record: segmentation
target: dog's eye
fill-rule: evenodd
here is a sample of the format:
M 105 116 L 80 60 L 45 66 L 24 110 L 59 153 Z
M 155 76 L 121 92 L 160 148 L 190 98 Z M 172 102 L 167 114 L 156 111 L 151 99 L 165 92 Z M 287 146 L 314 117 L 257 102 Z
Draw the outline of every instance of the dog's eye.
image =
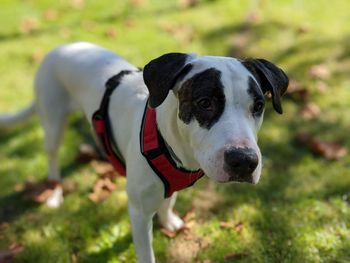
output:
M 254 115 L 258 115 L 261 114 L 264 108 L 264 102 L 262 101 L 257 101 L 254 103 L 253 110 L 254 111 L 252 111 Z
M 201 99 L 197 101 L 197 105 L 201 108 L 205 110 L 211 110 L 212 106 L 211 100 L 207 98 L 202 98 L 204 99 Z

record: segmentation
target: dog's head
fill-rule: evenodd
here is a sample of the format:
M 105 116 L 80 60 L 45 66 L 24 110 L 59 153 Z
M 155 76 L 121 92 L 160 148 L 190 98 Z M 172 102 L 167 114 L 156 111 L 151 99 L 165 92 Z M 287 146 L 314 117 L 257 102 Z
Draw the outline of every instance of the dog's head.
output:
M 186 141 L 192 148 L 195 157 L 206 175 L 219 182 L 238 181 L 257 183 L 261 173 L 261 155 L 257 142 L 257 134 L 262 122 L 265 103 L 264 95 L 270 92 L 274 109 L 281 114 L 282 110 L 280 98 L 286 90 L 288 85 L 288 78 L 282 70 L 267 60 L 261 59 L 238 60 L 233 58 L 205 56 L 201 57 L 190 54 L 170 53 L 153 60 L 145 66 L 143 75 L 145 83 L 150 93 L 149 102 L 149 107 L 157 107 L 162 104 L 167 97 L 171 89 L 178 100 L 178 116 L 177 120 L 179 129 Z

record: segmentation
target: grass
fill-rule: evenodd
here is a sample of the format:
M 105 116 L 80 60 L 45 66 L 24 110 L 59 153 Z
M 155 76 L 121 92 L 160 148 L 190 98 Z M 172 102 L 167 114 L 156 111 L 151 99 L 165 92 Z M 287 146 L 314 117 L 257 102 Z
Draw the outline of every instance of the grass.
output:
M 306 148 L 293 143 L 297 132 L 308 132 L 324 140 L 340 142 L 349 149 L 350 110 L 349 106 L 350 38 L 349 2 L 345 0 L 325 1 L 246 1 L 204 0 L 192 8 L 181 8 L 177 1 L 79 1 L 67 0 L 54 3 L 48 0 L 32 1 L 3 0 L 0 5 L 0 113 L 19 110 L 32 99 L 32 79 L 43 55 L 59 44 L 80 40 L 95 42 L 115 51 L 139 66 L 166 52 L 177 51 L 216 55 L 232 55 L 240 57 L 264 57 L 283 67 L 292 79 L 307 87 L 312 101 L 318 104 L 322 113 L 317 119 L 305 120 L 300 117 L 301 101 L 284 98 L 284 115 L 280 116 L 268 108 L 259 140 L 264 157 L 263 175 L 259 184 L 255 186 L 237 184 L 217 185 L 205 179 L 179 195 L 177 208 L 183 215 L 194 206 L 197 218 L 190 239 L 182 235 L 170 240 L 155 227 L 154 246 L 158 262 L 349 262 L 350 258 L 349 155 L 337 161 L 329 161 L 311 154 Z M 77 184 L 75 191 L 67 196 L 61 208 L 54 210 L 25 201 L 15 188 L 29 178 L 37 181 L 46 177 L 46 159 L 42 145 L 43 133 L 36 118 L 25 124 L 0 133 L 0 249 L 5 249 L 13 242 L 23 243 L 25 250 L 16 258 L 16 262 L 75 262 L 74 258 L 81 262 L 136 262 L 127 213 L 127 199 L 124 189 L 124 179 L 118 179 L 118 188 L 107 201 L 95 205 L 87 197 L 96 177 L 91 166 L 74 163 L 79 144 L 91 140 L 87 134 L 89 129 L 79 113 L 70 118 L 61 153 L 64 179 Z M 330 76 L 323 81 L 310 78 L 309 69 L 318 63 L 330 70 Z M 244 224 L 241 231 L 220 228 L 221 221 Z M 320 84 L 327 87 L 325 91 L 319 92 Z M 232 259 L 224 259 L 230 253 Z

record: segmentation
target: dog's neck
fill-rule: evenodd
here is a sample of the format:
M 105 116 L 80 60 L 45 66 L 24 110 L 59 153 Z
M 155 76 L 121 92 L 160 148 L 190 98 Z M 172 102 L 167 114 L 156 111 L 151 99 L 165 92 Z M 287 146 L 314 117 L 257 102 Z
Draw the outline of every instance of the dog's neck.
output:
M 160 132 L 166 143 L 168 148 L 170 147 L 174 161 L 182 167 L 191 170 L 196 170 L 200 168 L 198 163 L 194 157 L 193 150 L 190 145 L 189 136 L 180 133 L 177 117 L 178 113 L 178 102 L 174 94 L 170 92 L 166 100 L 156 109 L 157 115 L 157 125 Z

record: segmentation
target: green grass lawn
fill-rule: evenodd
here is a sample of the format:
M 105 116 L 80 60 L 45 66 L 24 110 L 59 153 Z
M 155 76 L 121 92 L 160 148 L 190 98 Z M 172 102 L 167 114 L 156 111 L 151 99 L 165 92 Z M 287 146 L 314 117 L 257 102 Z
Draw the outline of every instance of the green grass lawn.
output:
M 61 1 L 37 0 L 1 0 L 0 5 L 0 112 L 17 111 L 31 101 L 33 77 L 43 56 L 56 45 L 81 40 L 93 42 L 109 48 L 139 66 L 164 53 L 174 51 L 241 57 L 263 57 L 281 66 L 298 85 L 306 88 L 309 95 L 308 100 L 320 106 L 321 114 L 312 119 L 301 118 L 300 113 L 306 102 L 296 96 L 286 96 L 283 102 L 284 112 L 282 116 L 274 113 L 271 106 L 268 107 L 259 140 L 264 159 L 263 175 L 257 186 L 238 184 L 218 185 L 205 179 L 179 195 L 177 209 L 181 215 L 194 208 L 196 218 L 189 234 L 181 234 L 171 240 L 154 227 L 154 247 L 158 262 L 350 262 L 350 155 L 333 162 L 315 155 L 305 147 L 294 143 L 297 133 L 305 132 L 329 142 L 336 141 L 350 150 L 350 2 L 346 0 L 325 1 L 271 0 L 251 1 L 199 0 L 197 5 L 187 8 L 178 3 L 187 1 L 138 0 L 120 1 L 65 0 Z M 28 179 L 39 181 L 47 176 L 46 158 L 42 146 L 43 133 L 37 118 L 12 129 L 0 131 L 0 252 L 15 242 L 23 245 L 25 250 L 16 257 L 15 262 L 92 262 L 136 262 L 128 216 L 124 178 L 117 179 L 118 189 L 105 201 L 96 205 L 87 198 L 97 176 L 91 166 L 76 163 L 74 159 L 81 143 L 90 141 L 89 128 L 79 113 L 70 118 L 61 153 L 64 181 L 76 184 L 74 191 L 65 197 L 64 205 L 55 210 L 26 201 L 16 189 Z M 311 75 L 310 69 L 318 64 L 323 72 Z M 221 222 L 226 222 L 234 227 L 220 227 Z

